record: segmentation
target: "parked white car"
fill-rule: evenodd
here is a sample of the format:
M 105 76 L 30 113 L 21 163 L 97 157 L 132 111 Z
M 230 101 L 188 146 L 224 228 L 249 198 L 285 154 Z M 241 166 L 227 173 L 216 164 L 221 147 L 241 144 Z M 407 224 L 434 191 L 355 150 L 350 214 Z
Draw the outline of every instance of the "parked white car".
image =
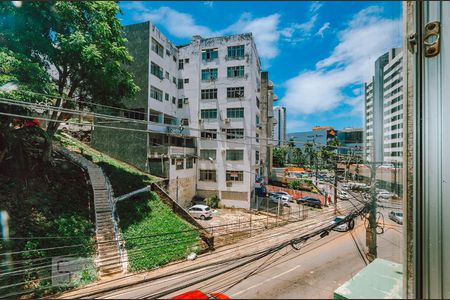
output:
M 281 201 L 281 205 L 286 206 L 290 206 L 289 203 L 289 198 L 285 195 L 280 194 L 273 192 L 271 193 L 269 193 L 269 198 L 271 202 L 273 202 L 277 203 Z
M 292 201 L 293 199 L 292 197 L 289 193 L 281 191 L 279 192 L 274 192 L 274 193 L 286 196 L 289 201 Z
M 195 205 L 189 208 L 188 211 L 191 216 L 195 218 L 199 218 L 203 220 L 212 217 L 212 212 L 209 206 L 205 205 L 202 205 L 198 204 L 200 205 Z

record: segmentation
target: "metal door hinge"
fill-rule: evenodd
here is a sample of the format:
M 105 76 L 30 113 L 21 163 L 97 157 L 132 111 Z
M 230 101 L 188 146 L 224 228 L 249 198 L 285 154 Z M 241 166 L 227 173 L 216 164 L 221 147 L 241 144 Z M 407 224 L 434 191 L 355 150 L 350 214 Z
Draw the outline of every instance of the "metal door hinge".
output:
M 425 57 L 433 57 L 440 53 L 440 22 L 438 21 L 428 23 L 425 27 L 424 39 L 423 44 L 424 42 L 424 53 Z

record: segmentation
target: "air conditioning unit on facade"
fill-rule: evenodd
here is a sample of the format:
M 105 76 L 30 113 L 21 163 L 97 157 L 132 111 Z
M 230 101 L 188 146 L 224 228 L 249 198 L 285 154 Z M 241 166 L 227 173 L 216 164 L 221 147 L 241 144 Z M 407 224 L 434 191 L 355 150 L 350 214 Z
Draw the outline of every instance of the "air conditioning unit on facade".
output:
M 224 121 L 227 125 L 228 124 L 231 122 L 231 119 L 227 118 L 225 118 Z
M 204 125 L 204 119 L 199 119 L 199 125 Z
M 226 187 L 232 187 L 232 183 L 233 182 L 230 181 L 226 182 Z

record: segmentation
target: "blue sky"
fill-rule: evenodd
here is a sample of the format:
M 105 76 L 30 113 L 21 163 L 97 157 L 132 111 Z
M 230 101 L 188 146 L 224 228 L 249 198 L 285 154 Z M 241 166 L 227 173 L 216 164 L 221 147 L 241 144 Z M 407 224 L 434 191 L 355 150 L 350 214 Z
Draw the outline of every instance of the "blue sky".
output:
M 373 75 L 373 64 L 376 58 L 391 48 L 402 46 L 401 2 L 313 2 L 269 1 L 257 2 L 209 2 L 171 2 L 123 2 L 119 3 L 124 15 L 118 17 L 126 25 L 150 20 L 155 23 L 168 38 L 176 44 L 183 44 L 189 42 L 192 36 L 198 34 L 204 37 L 248 32 L 252 32 L 263 64 L 263 69 L 269 71 L 269 77 L 274 83 L 279 100 L 276 105 L 287 106 L 287 132 L 307 131 L 316 125 L 331 125 L 337 129 L 363 126 L 363 83 Z

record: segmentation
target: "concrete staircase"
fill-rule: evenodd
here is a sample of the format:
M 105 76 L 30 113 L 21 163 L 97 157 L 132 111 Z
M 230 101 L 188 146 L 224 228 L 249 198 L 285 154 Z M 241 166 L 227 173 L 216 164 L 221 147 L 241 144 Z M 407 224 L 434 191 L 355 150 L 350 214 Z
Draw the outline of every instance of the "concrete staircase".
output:
M 55 150 L 80 166 L 87 171 L 91 184 L 93 190 L 96 225 L 97 253 L 96 265 L 99 276 L 104 277 L 115 275 L 123 272 L 120 248 L 118 241 L 118 229 L 113 217 L 113 196 L 111 187 L 107 178 L 100 167 L 90 161 L 81 155 L 70 151 L 60 146 L 54 146 Z

